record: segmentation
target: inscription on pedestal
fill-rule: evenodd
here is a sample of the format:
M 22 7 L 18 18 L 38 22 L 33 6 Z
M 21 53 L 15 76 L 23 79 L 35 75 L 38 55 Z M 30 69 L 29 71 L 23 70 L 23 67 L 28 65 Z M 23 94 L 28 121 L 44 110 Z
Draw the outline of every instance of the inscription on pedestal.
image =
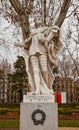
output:
M 23 102 L 43 102 L 43 103 L 47 102 L 45 103 L 50 102 L 48 103 L 53 102 L 54 103 L 55 102 L 55 98 L 54 95 L 31 95 L 27 94 L 29 95 L 23 95 Z

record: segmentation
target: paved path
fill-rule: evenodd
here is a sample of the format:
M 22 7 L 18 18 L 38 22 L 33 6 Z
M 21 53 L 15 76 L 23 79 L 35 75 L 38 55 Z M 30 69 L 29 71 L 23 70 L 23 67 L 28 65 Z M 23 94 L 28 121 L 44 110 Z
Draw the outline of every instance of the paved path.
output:
M 61 127 L 57 130 L 79 130 L 79 128 L 67 127 Z

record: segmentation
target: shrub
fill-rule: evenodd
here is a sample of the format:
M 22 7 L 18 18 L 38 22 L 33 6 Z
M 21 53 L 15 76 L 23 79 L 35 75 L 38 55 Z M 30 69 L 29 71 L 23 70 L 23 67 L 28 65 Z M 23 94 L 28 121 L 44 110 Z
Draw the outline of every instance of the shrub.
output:
M 58 113 L 60 115 L 72 115 L 72 111 L 66 110 L 59 110 Z
M 20 108 L 20 104 L 18 103 L 0 103 L 0 108 L 9 108 L 13 109 L 16 108 Z
M 62 104 L 58 104 L 58 107 L 61 108 L 61 107 L 64 108 L 77 108 L 78 105 L 79 107 L 79 103 L 66 103 Z
M 8 111 L 7 109 L 3 109 L 5 110 L 0 110 L 0 115 L 6 114 Z

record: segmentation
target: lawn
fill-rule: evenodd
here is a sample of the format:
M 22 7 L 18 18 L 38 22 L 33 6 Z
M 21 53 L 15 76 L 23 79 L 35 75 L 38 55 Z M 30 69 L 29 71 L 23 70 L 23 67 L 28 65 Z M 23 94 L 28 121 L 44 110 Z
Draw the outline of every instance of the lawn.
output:
M 0 128 L 18 128 L 19 126 L 19 120 L 0 120 Z M 59 127 L 79 127 L 79 121 L 77 120 L 59 120 L 58 125 L 59 123 Z
M 59 120 L 59 127 L 79 127 L 79 120 Z
M 17 112 L 18 114 L 19 115 L 20 109 L 20 104 L 18 103 L 4 103 L 0 104 L 0 115 L 3 116 L 1 115 L 5 116 L 5 119 L 0 119 L 0 128 L 19 128 L 19 120 L 18 120 L 19 116 L 18 115 L 18 118 L 14 119 L 13 117 L 12 119 L 8 118 L 10 116 L 6 116 L 4 115 L 8 112 L 10 112 L 14 114 L 13 112 Z M 79 112 L 79 108 L 76 106 L 79 106 L 79 104 L 72 103 L 70 104 L 60 104 L 58 107 L 58 111 L 59 115 L 63 114 L 61 115 L 67 115 L 68 117 L 74 113 L 78 114 Z M 67 119 L 69 120 L 67 120 L 64 118 L 59 119 L 58 123 L 59 127 L 79 127 L 79 120 L 77 119 L 76 121 L 74 117 L 75 117 L 75 114 L 72 119 L 72 120 Z M 16 115 L 17 114 L 13 115 L 16 116 Z
M 0 120 L 0 128 L 15 128 L 19 127 L 19 120 Z

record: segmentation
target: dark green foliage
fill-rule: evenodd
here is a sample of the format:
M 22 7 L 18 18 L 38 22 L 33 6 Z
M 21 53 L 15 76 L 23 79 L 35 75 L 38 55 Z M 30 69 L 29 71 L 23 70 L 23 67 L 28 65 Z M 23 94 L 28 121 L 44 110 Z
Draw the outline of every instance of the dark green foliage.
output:
M 15 109 L 20 107 L 20 104 L 18 103 L 0 103 L 0 108 L 7 108 L 14 109 L 15 107 Z
M 61 115 L 72 115 L 72 111 L 66 110 L 67 109 L 63 110 L 58 110 L 58 114 Z
M 9 79 L 11 83 L 12 81 L 12 84 L 10 88 L 14 91 L 18 91 L 16 92 L 20 93 L 20 101 L 22 101 L 23 89 L 27 87 L 28 80 L 28 76 L 26 72 L 26 68 L 24 58 L 22 56 L 18 56 L 17 59 L 17 60 L 14 64 L 15 72 L 13 74 L 9 74 Z
M 13 113 L 14 112 L 18 112 L 16 113 L 20 114 L 20 104 L 18 103 L 0 103 L 0 115 L 4 115 L 9 112 Z M 7 117 L 6 118 L 7 120 Z
M 58 114 L 61 115 L 72 115 L 74 113 L 75 114 L 79 114 L 79 103 L 66 103 L 64 104 L 58 104 Z
M 53 74 L 58 74 L 59 70 L 58 72 L 58 68 L 54 68 L 53 70 Z
M 58 104 L 58 107 L 69 108 L 77 108 L 79 105 L 79 103 L 65 103 L 63 104 Z
M 6 114 L 8 110 L 6 109 L 2 109 L 4 110 L 0 110 L 0 115 L 2 115 Z

